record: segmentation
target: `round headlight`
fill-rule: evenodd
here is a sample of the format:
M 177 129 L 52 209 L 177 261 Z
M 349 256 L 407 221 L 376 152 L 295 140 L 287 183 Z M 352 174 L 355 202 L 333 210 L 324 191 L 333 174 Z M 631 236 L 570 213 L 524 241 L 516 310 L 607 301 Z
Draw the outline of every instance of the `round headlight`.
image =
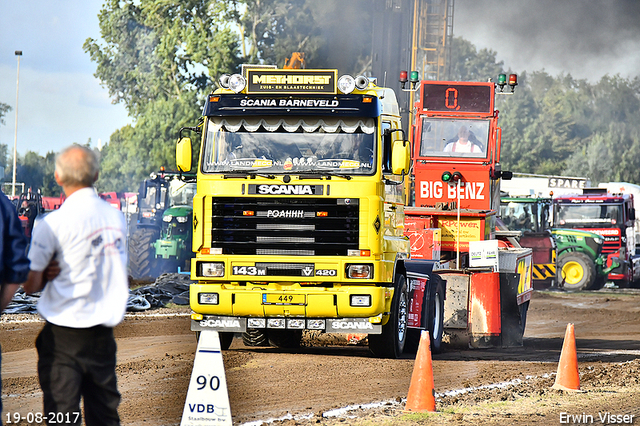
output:
M 180 217 L 176 217 L 177 222 L 182 223 L 186 223 L 188 219 L 188 217 L 186 216 L 178 216 Z
M 162 222 L 167 222 L 167 223 L 172 221 L 173 217 L 172 215 L 164 215 L 162 219 L 164 221 Z
M 218 81 L 221 87 L 227 89 L 229 88 L 229 81 L 230 75 L 228 74 L 224 74 L 220 76 Z
M 355 90 L 355 80 L 352 76 L 348 75 L 343 75 L 338 79 L 338 83 L 337 84 L 340 91 L 345 94 L 349 94 Z
M 235 74 L 229 77 L 229 89 L 230 89 L 236 93 L 240 93 L 244 89 L 246 85 L 246 81 L 244 77 L 239 74 Z

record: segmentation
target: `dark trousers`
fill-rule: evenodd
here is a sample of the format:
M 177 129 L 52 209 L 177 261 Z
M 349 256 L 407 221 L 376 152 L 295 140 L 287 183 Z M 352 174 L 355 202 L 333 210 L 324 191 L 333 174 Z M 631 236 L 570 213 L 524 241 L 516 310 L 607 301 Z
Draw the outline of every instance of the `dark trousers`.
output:
M 58 326 L 47 322 L 36 339 L 36 346 L 39 357 L 38 364 L 39 379 L 43 394 L 45 416 L 56 421 L 54 415 L 65 420 L 77 421 L 71 424 L 81 425 L 81 416 L 77 415 L 80 411 L 80 398 L 84 399 L 84 417 L 87 426 L 100 425 L 120 425 L 117 409 L 120 399 L 115 371 L 116 361 L 116 345 L 112 328 L 100 326 L 88 328 L 71 328 Z

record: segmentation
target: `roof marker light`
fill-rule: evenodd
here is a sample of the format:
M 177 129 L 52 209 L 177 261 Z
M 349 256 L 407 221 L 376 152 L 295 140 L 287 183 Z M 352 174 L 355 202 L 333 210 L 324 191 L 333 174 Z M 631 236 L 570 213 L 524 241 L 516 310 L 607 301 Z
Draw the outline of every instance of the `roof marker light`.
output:
M 499 73 L 497 85 L 499 86 L 501 92 L 503 90 L 505 85 L 506 85 L 506 74 L 502 73 L 500 75 Z
M 518 84 L 517 79 L 517 75 L 515 74 L 510 74 L 509 77 L 508 83 L 511 88 L 512 93 Z

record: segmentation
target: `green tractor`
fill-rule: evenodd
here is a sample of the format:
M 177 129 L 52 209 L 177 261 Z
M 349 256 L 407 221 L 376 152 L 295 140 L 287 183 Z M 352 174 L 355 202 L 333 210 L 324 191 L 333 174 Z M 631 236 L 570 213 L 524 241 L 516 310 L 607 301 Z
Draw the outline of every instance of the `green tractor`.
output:
M 155 259 L 159 273 L 190 271 L 190 260 L 193 256 L 192 247 L 192 226 L 193 210 L 192 206 L 184 205 L 171 207 L 163 213 L 162 220 L 162 226 L 160 234 L 160 238 L 153 243 L 155 251 Z
M 597 290 L 603 286 L 610 271 L 619 266 L 615 261 L 610 267 L 606 267 L 607 255 L 602 253 L 604 238 L 597 234 L 583 230 L 559 228 L 553 228 L 551 231 L 557 246 L 557 281 L 559 286 L 568 290 Z
M 196 191 L 196 183 L 193 176 L 172 172 L 162 171 L 154 174 L 141 184 L 138 199 L 138 209 L 137 220 L 131 224 L 132 232 L 129 237 L 129 272 L 133 279 L 154 279 L 162 273 L 188 269 L 192 255 L 191 249 L 192 209 L 193 197 Z
M 606 255 L 602 253 L 604 238 L 597 234 L 579 229 L 556 228 L 552 226 L 551 209 L 551 199 L 540 197 L 510 197 L 502 196 L 500 219 L 509 230 L 520 232 L 519 245 L 533 249 L 533 278 L 534 288 L 541 289 L 555 286 L 570 290 L 589 290 L 602 288 L 608 274 L 616 265 L 606 268 Z M 553 250 L 549 243 L 549 233 L 552 238 Z

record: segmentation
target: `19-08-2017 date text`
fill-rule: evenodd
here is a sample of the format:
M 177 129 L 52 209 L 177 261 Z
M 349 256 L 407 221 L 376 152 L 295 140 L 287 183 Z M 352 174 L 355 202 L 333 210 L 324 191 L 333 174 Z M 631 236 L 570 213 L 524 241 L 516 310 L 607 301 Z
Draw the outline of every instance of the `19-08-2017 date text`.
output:
M 80 412 L 73 412 L 69 413 L 55 412 L 46 413 L 38 412 L 31 412 L 24 414 L 17 412 L 7 412 L 5 415 L 7 425 L 12 424 L 17 424 L 25 421 L 28 424 L 41 424 L 46 423 L 50 425 L 53 424 L 77 424 L 80 417 Z

